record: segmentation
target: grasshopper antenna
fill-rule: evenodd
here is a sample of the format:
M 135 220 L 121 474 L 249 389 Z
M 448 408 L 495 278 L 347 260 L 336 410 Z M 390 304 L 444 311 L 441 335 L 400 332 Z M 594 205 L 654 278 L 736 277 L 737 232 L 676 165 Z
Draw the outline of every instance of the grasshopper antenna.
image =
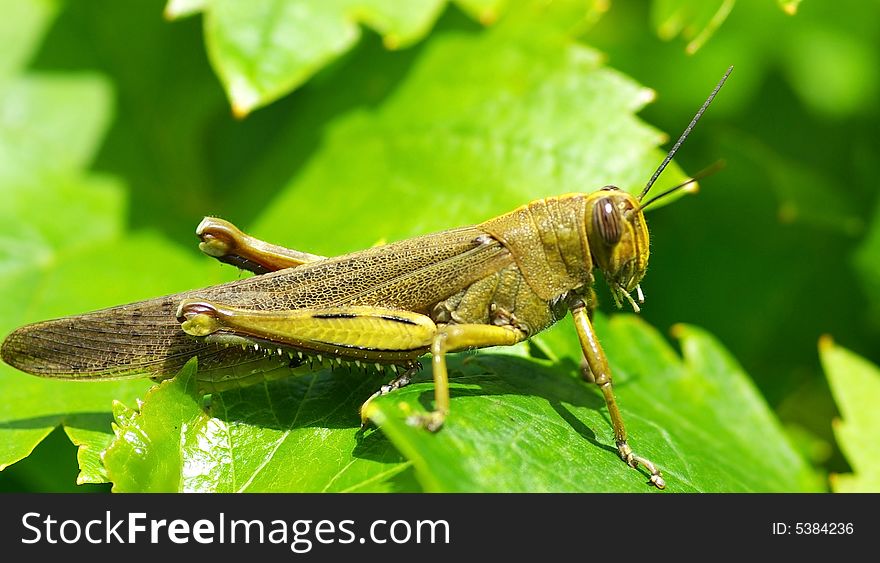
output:
M 720 80 L 677 141 L 639 195 L 638 200 L 641 201 L 649 191 L 657 179 L 672 159 L 679 148 L 681 146 L 705 111 L 714 99 L 733 69 L 733 66 L 730 66 Z
M 723 169 L 726 165 L 725 160 L 719 160 L 695 174 L 683 182 L 651 198 L 647 201 L 639 205 L 638 210 L 643 210 L 655 202 L 669 195 Z

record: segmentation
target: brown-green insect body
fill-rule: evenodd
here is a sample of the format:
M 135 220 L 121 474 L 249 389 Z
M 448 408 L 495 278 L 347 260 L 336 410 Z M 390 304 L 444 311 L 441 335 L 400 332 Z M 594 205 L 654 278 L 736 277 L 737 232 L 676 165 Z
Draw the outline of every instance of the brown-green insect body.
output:
M 591 208 L 600 192 L 544 198 L 476 226 L 444 231 L 211 287 L 22 327 L 10 335 L 3 344 L 3 360 L 28 372 L 50 377 L 77 379 L 147 376 L 160 379 L 174 374 L 192 356 L 200 357 L 199 379 L 207 382 L 232 376 L 224 368 L 252 381 L 254 371 L 266 371 L 301 360 L 295 352 L 375 363 L 404 365 L 427 353 L 427 346 L 414 347 L 411 351 L 383 350 L 378 344 L 355 348 L 310 341 L 279 343 L 261 333 L 230 335 L 221 330 L 198 340 L 183 330 L 176 314 L 181 302 L 190 300 L 214 302 L 259 311 L 306 311 L 336 307 L 380 306 L 423 314 L 438 323 L 513 325 L 530 335 L 547 328 L 566 312 L 560 305 L 569 291 L 591 285 L 593 277 L 589 239 Z
M 230 366 L 243 375 L 250 375 L 251 371 L 277 368 L 290 355 L 267 362 L 261 360 L 277 347 L 257 337 L 253 339 L 257 346 L 240 347 L 241 338 L 232 345 L 220 338 L 196 339 L 184 332 L 176 315 L 180 302 L 189 299 L 199 299 L 263 311 L 311 309 L 348 305 L 383 305 L 425 314 L 438 302 L 476 280 L 511 263 L 510 254 L 500 244 L 487 244 L 477 241 L 482 232 L 471 227 L 437 233 L 207 288 L 167 296 L 81 315 L 37 323 L 17 329 L 3 343 L 2 353 L 4 361 L 27 372 L 48 377 L 71 379 L 143 377 L 163 378 L 173 376 L 191 356 L 199 356 L 199 380 L 211 380 Z M 392 363 L 400 358 L 379 358 L 363 352 L 349 358 Z M 316 354 L 326 350 L 302 350 Z M 460 264 L 450 272 L 450 263 Z
M 550 302 L 571 290 L 592 282 L 592 263 L 586 229 L 585 212 L 589 196 L 585 194 L 570 194 L 534 201 L 511 212 L 482 223 L 479 227 L 504 244 L 512 253 L 520 273 L 539 299 Z

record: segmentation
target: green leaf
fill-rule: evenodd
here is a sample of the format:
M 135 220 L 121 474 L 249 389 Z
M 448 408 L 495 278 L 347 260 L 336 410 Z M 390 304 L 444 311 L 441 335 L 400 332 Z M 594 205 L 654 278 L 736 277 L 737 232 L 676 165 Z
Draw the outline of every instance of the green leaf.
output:
M 226 89 L 236 115 L 242 116 L 285 95 L 306 81 L 319 70 L 349 50 L 361 36 L 360 24 L 366 25 L 382 35 L 386 47 L 393 49 L 409 46 L 425 36 L 446 4 L 445 0 L 412 0 L 391 2 L 387 0 L 342 0 L 331 2 L 316 0 L 289 2 L 282 0 L 255 0 L 248 2 L 233 0 L 207 0 L 203 2 L 170 2 L 165 12 L 173 17 L 189 14 L 199 9 L 205 12 L 205 38 L 210 59 Z M 487 22 L 494 20 L 505 4 L 504 0 L 463 0 L 459 3 L 468 12 Z
M 841 414 L 841 419 L 834 421 L 833 427 L 835 436 L 853 470 L 852 474 L 837 474 L 831 476 L 831 487 L 836 492 L 880 492 L 880 442 L 877 438 L 880 434 L 880 368 L 848 350 L 835 344 L 830 337 L 823 337 L 819 342 L 820 357 L 833 395 Z
M 418 383 L 376 401 L 376 419 L 397 447 L 413 462 L 418 480 L 428 491 L 650 491 L 646 478 L 624 464 L 617 456 L 613 433 L 599 392 L 576 378 L 578 357 L 569 357 L 567 351 L 578 349 L 573 328 L 564 322 L 549 333 L 535 338 L 550 351 L 558 351 L 563 361 L 547 362 L 495 355 L 469 355 L 453 367 L 451 412 L 443 429 L 434 436 L 407 425 L 404 418 L 413 411 L 423 411 L 433 398 L 428 383 Z M 681 360 L 656 331 L 632 315 L 621 315 L 596 325 L 614 372 L 616 393 L 634 450 L 660 466 L 670 492 L 817 490 L 818 481 L 789 442 L 780 426 L 744 372 L 716 341 L 698 328 L 678 326 L 684 356 Z
M 110 445 L 113 435 L 111 429 L 112 417 L 110 413 L 87 413 L 89 414 L 73 415 L 64 420 L 64 431 L 72 443 L 78 447 L 77 459 L 80 470 L 76 483 L 81 484 L 92 483 L 90 484 L 108 483 L 109 479 L 102 458 L 103 451 Z
M 652 20 L 659 37 L 665 40 L 670 40 L 680 35 L 688 42 L 685 49 L 688 54 L 693 54 L 700 49 L 723 23 L 733 8 L 736 0 L 653 0 L 652 5 Z
M 323 142 L 302 171 L 268 207 L 253 230 L 262 238 L 320 254 L 334 254 L 373 245 L 377 240 L 394 240 L 488 219 L 537 198 L 577 191 L 591 191 L 612 183 L 637 194 L 664 156 L 656 147 L 664 136 L 632 115 L 653 98 L 653 92 L 601 63 L 601 56 L 559 30 L 560 20 L 572 22 L 581 11 L 551 7 L 519 9 L 482 34 L 437 33 L 393 93 L 373 110 L 354 111 L 329 126 Z M 653 194 L 684 179 L 682 171 L 672 164 L 652 190 Z M 296 238 L 291 237 L 290 218 L 296 218 Z
M 114 409 L 115 424 L 114 429 L 115 438 L 104 453 L 104 462 L 107 468 L 107 476 L 113 484 L 113 490 L 118 492 L 135 491 L 175 491 L 180 489 L 180 469 L 182 461 L 183 434 L 203 416 L 195 391 L 196 360 L 189 361 L 174 379 L 165 381 L 154 387 L 148 392 L 139 413 L 117 403 Z
M 0 85 L 0 107 L 4 108 L 0 116 L 0 185 L 5 193 L 13 183 L 21 182 L 23 176 L 32 176 L 35 171 L 65 175 L 81 169 L 92 160 L 113 111 L 109 85 L 105 79 L 91 74 L 25 74 Z
M 383 382 L 377 375 L 331 373 L 326 371 L 221 393 L 210 397 L 209 406 L 203 408 L 193 386 L 194 361 L 175 378 L 164 382 L 149 392 L 137 412 L 126 408 L 117 409 L 116 438 L 103 457 L 115 491 L 170 491 L 235 492 L 264 491 L 371 491 L 394 490 L 397 486 L 395 479 L 410 466 L 381 435 L 375 432 L 365 434 L 359 429 L 358 404 Z

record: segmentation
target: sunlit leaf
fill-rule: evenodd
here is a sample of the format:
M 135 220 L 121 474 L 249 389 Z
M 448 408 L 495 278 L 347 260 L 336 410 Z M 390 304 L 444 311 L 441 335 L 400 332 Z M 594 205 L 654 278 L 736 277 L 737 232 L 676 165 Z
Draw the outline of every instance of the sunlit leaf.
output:
M 409 46 L 425 36 L 446 4 L 446 0 L 397 1 L 379 0 L 346 0 L 339 2 L 312 0 L 289 2 L 281 0 L 255 0 L 248 2 L 233 0 L 212 0 L 208 3 L 171 1 L 165 11 L 174 17 L 191 13 L 199 9 L 204 11 L 207 49 L 216 70 L 225 86 L 235 114 L 241 116 L 286 94 L 307 80 L 318 71 L 349 50 L 360 38 L 362 24 L 381 34 L 386 47 L 393 49 Z M 497 18 L 506 2 L 502 0 L 463 0 L 458 3 L 469 13 L 488 23 Z
M 166 381 L 149 392 L 138 410 L 118 408 L 115 439 L 103 457 L 115 491 L 187 491 L 242 492 L 295 490 L 300 491 L 378 491 L 395 489 L 394 477 L 410 466 L 380 434 L 365 436 L 359 428 L 358 402 L 381 384 L 376 375 L 319 373 L 222 393 L 211 398 L 209 406 L 203 405 L 192 378 L 195 366 L 191 362 L 175 379 Z
M 546 337 L 537 337 L 543 348 L 561 359 L 552 363 L 497 355 L 470 355 L 456 365 L 452 379 L 452 411 L 443 429 L 436 436 L 406 425 L 406 417 L 430 404 L 430 386 L 420 382 L 377 401 L 376 418 L 395 445 L 413 462 L 419 483 L 433 491 L 649 491 L 646 476 L 628 467 L 617 457 L 613 434 L 600 392 L 575 377 L 580 356 L 573 330 L 566 320 Z M 779 424 L 742 369 L 712 337 L 693 327 L 678 327 L 684 357 L 680 359 L 658 333 L 629 314 L 597 325 L 614 372 L 616 392 L 634 450 L 661 466 L 669 491 L 792 491 L 817 490 L 819 482 L 789 442 Z
M 880 442 L 877 438 L 880 433 L 880 411 L 877 407 L 880 402 L 880 368 L 848 350 L 835 344 L 828 336 L 819 341 L 819 350 L 825 373 L 842 418 L 834 421 L 834 432 L 838 442 L 853 469 L 852 473 L 832 475 L 831 486 L 837 492 L 880 492 Z
M 591 191 L 612 183 L 638 194 L 664 155 L 655 147 L 664 137 L 633 115 L 654 97 L 652 92 L 602 64 L 600 54 L 574 42 L 554 26 L 562 17 L 551 8 L 531 8 L 517 12 L 479 35 L 452 33 L 435 36 L 392 95 L 374 110 L 353 112 L 335 122 L 305 168 L 266 209 L 254 231 L 263 238 L 320 254 L 333 254 L 369 246 L 377 240 L 389 241 L 488 219 L 537 198 L 579 191 Z M 673 164 L 654 188 L 652 194 L 683 179 L 683 174 Z M 296 219 L 295 233 L 291 228 L 291 217 Z

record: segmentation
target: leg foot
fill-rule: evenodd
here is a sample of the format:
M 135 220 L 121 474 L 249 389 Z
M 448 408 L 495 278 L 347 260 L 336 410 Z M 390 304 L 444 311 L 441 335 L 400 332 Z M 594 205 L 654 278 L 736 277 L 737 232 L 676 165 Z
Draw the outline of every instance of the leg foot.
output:
M 360 407 L 361 427 L 364 428 L 369 424 L 368 408 L 374 399 L 380 396 L 386 395 L 397 389 L 404 387 L 410 384 L 412 378 L 419 370 L 421 366 L 417 365 L 407 369 L 400 375 L 388 383 L 384 385 L 370 396 Z
M 641 466 L 645 468 L 650 474 L 649 479 L 652 485 L 660 489 L 664 489 L 666 485 L 661 472 L 654 463 L 647 459 L 634 454 L 634 453 L 626 441 L 616 443 L 620 457 L 632 468 L 637 469 Z
M 441 428 L 445 420 L 447 413 L 440 410 L 436 410 L 428 413 L 422 413 L 410 415 L 407 419 L 407 423 L 412 426 L 422 428 L 431 432 L 436 432 Z

